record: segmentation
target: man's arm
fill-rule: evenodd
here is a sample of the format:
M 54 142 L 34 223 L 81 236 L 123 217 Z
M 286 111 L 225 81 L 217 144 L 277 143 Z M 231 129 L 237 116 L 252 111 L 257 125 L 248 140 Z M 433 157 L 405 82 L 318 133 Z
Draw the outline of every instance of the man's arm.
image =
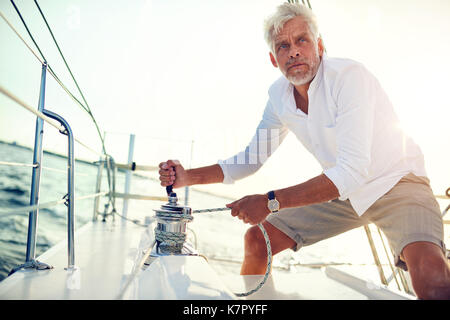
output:
M 338 189 L 326 175 L 322 174 L 303 183 L 293 186 L 281 189 L 275 190 L 275 195 L 280 204 L 280 208 L 285 208 L 305 206 L 313 204 L 320 203 L 335 199 L 339 197 Z
M 219 164 L 213 164 L 215 165 L 207 166 L 193 169 L 185 170 L 188 177 L 188 186 L 200 184 L 206 184 L 221 183 L 224 179 L 223 172 Z
M 338 198 L 339 194 L 338 190 L 328 177 L 323 174 L 318 176 L 300 184 L 286 188 L 275 190 L 275 195 L 280 204 L 281 209 L 285 208 L 305 206 L 324 202 Z M 258 194 L 245 197 L 226 205 L 232 209 L 231 216 L 236 216 L 244 222 L 254 225 L 263 222 L 270 212 L 267 205 L 268 198 L 266 194 Z
M 179 161 L 175 160 L 168 160 L 167 162 L 163 162 L 159 164 L 160 170 L 159 170 L 161 185 L 165 186 L 173 185 L 174 188 L 179 188 L 199 184 L 206 184 L 219 183 L 223 181 L 224 177 L 221 167 L 217 164 L 193 169 L 185 170 Z

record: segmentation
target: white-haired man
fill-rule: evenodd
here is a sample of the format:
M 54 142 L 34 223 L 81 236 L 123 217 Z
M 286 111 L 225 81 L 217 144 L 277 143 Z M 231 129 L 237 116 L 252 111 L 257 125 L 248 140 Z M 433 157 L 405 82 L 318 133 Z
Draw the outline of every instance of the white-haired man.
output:
M 232 215 L 252 225 L 262 223 L 269 234 L 273 255 L 290 248 L 294 250 L 369 223 L 374 223 L 385 233 L 394 252 L 397 266 L 409 271 L 415 292 L 420 299 L 450 299 L 450 270 L 443 238 L 443 223 L 439 208 L 426 176 L 423 154 L 418 146 L 399 129 L 398 120 L 387 96 L 374 76 L 362 65 L 352 60 L 326 57 L 315 18 L 309 9 L 301 5 L 284 3 L 265 23 L 265 36 L 270 48 L 270 61 L 284 75 L 269 88 L 269 98 L 256 134 L 245 150 L 233 157 L 210 166 L 187 170 L 177 161 L 170 160 L 160 164 L 160 179 L 163 186 L 172 185 L 176 188 L 188 185 L 214 183 L 232 183 L 256 172 L 282 141 L 290 129 L 324 168 L 321 174 L 303 183 L 263 194 L 250 195 L 228 204 Z M 251 226 L 245 236 L 245 255 L 240 274 L 264 274 L 266 265 L 266 247 L 262 234 L 256 226 Z

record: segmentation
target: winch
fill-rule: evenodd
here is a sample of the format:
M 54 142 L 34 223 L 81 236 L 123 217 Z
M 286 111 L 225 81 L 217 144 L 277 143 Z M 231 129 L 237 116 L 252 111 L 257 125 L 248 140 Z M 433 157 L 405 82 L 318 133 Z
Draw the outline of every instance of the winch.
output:
M 155 229 L 155 236 L 156 244 L 153 248 L 145 264 L 148 266 L 159 256 L 172 255 L 192 255 L 197 256 L 199 255 L 191 245 L 186 240 L 187 223 L 193 220 L 192 213 L 209 212 L 214 212 L 230 210 L 228 207 L 199 210 L 192 210 L 191 207 L 178 205 L 178 199 L 176 193 L 173 192 L 173 186 L 167 186 L 166 189 L 168 196 L 168 202 L 159 209 L 154 209 L 156 215 L 157 225 Z M 270 242 L 268 235 L 262 224 L 260 222 L 258 226 L 263 234 L 267 248 L 267 265 L 265 274 L 261 282 L 253 289 L 244 293 L 235 293 L 236 296 L 241 297 L 248 296 L 258 291 L 266 282 L 270 273 L 272 262 L 272 254 Z
M 156 215 L 157 223 L 155 230 L 156 245 L 151 255 L 153 256 L 170 255 L 198 255 L 189 243 L 186 242 L 187 232 L 187 224 L 193 220 L 192 211 L 190 207 L 186 206 L 182 206 L 178 204 L 178 199 L 176 193 L 172 192 L 172 187 L 170 186 L 166 188 L 168 195 L 168 203 L 162 205 L 160 209 L 154 209 Z

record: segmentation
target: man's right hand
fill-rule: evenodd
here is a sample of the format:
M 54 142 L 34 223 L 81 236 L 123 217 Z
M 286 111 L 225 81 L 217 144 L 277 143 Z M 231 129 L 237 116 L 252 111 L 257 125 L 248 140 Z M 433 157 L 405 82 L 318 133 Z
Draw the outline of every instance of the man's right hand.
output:
M 161 182 L 160 184 L 165 187 L 171 185 L 175 188 L 185 187 L 189 185 L 188 176 L 186 171 L 183 167 L 178 160 L 168 160 L 167 162 L 163 162 L 159 164 L 159 169 L 160 167 L 159 173 L 160 177 L 159 178 Z

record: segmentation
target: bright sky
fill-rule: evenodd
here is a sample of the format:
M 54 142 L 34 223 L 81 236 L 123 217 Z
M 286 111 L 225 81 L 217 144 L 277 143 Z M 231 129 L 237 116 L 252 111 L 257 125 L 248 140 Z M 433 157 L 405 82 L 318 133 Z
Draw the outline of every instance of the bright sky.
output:
M 267 100 L 267 88 L 281 75 L 270 63 L 262 31 L 263 21 L 282 0 L 198 0 L 66 1 L 40 0 L 39 3 L 102 130 L 107 132 L 107 150 L 120 162 L 127 161 L 128 133 L 136 133 L 135 159 L 140 164 L 155 165 L 170 158 L 179 158 L 186 167 L 208 165 L 229 157 L 244 148 L 251 138 L 260 119 Z M 435 193 L 442 194 L 450 184 L 450 132 L 449 128 L 450 104 L 447 93 L 450 82 L 450 4 L 448 0 L 411 1 L 369 0 L 311 0 L 329 56 L 352 58 L 365 64 L 378 78 L 390 97 L 405 129 L 421 147 L 425 155 L 427 169 Z M 296 184 L 321 173 L 320 167 L 291 134 L 278 150 L 258 173 L 232 186 L 217 185 L 203 188 L 236 197 Z M 4 22 L 0 19 L 0 85 L 11 91 L 32 106 L 37 108 L 41 65 Z M 65 93 L 49 74 L 47 85 L 46 108 L 62 115 L 71 125 L 76 137 L 100 152 L 100 141 L 91 120 Z M 30 146 L 34 143 L 35 118 L 5 97 L 0 96 L 0 139 Z M 79 97 L 33 1 L 15 0 L 38 43 L 56 73 L 75 95 Z M 44 137 L 44 148 L 63 153 L 66 149 L 66 139 L 47 125 Z M 0 1 L 0 10 L 32 46 L 31 41 L 9 1 Z M 76 144 L 77 157 L 96 161 L 98 157 Z M 192 158 L 189 154 L 194 140 Z

